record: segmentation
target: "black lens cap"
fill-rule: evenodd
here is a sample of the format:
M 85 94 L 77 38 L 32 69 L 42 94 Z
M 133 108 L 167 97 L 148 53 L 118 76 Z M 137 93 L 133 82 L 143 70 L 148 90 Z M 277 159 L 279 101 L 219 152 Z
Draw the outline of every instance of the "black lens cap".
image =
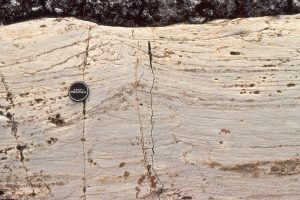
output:
M 72 83 L 70 87 L 69 88 L 69 92 L 68 94 L 71 99 L 76 102 L 80 102 L 85 100 L 88 96 L 89 95 L 89 91 L 88 87 L 84 82 L 78 81 L 73 83 Z

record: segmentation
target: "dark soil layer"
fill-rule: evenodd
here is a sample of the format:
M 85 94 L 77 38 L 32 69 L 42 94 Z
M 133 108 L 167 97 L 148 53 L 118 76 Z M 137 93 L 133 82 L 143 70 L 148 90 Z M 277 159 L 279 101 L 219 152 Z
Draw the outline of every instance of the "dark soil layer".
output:
M 253 17 L 286 14 L 300 13 L 300 0 L 0 0 L 0 23 L 5 24 L 9 24 L 21 21 L 43 17 L 60 17 L 71 16 L 105 25 L 118 26 L 162 26 L 180 22 L 197 23 L 202 23 L 210 20 L 222 18 Z

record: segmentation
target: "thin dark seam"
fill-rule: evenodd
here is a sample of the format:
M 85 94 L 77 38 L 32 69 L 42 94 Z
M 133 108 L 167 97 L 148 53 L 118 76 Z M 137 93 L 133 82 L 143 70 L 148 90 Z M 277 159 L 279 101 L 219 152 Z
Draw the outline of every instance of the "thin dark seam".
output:
M 158 192 L 158 198 L 159 200 L 161 199 L 160 196 L 163 191 L 164 187 L 164 185 L 158 176 L 153 166 L 154 164 L 154 155 L 155 153 L 154 148 L 155 148 L 153 135 L 154 123 L 153 116 L 154 118 L 153 103 L 153 97 L 152 90 L 153 90 L 156 78 L 155 76 L 153 67 L 152 62 L 153 57 L 151 49 L 151 44 L 149 40 L 148 43 L 148 52 L 150 64 L 150 66 L 153 78 L 152 80 L 152 84 L 150 90 L 150 98 L 151 116 L 151 132 L 152 148 L 152 156 L 151 154 L 152 159 L 152 163 L 151 168 L 155 176 L 158 181 L 162 186 Z

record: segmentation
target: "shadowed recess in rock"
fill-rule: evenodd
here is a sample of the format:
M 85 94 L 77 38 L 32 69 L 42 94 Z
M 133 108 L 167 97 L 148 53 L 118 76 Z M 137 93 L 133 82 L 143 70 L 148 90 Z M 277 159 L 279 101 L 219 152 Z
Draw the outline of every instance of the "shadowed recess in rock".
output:
M 300 0 L 209 0 L 0 0 L 0 23 L 5 24 L 9 24 L 21 21 L 43 17 L 62 17 L 71 16 L 105 25 L 118 26 L 127 26 L 131 27 L 138 26 L 160 26 L 183 22 L 200 24 L 215 19 L 227 18 L 230 19 L 240 17 L 251 17 L 300 13 Z

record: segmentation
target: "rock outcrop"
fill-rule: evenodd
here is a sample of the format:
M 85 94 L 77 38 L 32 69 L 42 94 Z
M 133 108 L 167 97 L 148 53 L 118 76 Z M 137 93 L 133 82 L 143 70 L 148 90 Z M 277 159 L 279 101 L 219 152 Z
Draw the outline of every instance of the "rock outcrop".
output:
M 48 18 L 5 26 L 0 28 L 0 199 L 89 199 L 117 200 L 148 199 L 176 200 L 183 199 L 250 199 L 289 200 L 300 199 L 300 142 L 299 138 L 300 128 L 299 120 L 300 116 L 300 15 L 227 20 L 218 20 L 201 25 L 177 25 L 166 27 L 132 28 L 109 27 L 70 18 Z M 68 88 L 74 81 L 83 81 L 90 87 L 90 95 L 85 103 L 74 103 L 68 96 Z

